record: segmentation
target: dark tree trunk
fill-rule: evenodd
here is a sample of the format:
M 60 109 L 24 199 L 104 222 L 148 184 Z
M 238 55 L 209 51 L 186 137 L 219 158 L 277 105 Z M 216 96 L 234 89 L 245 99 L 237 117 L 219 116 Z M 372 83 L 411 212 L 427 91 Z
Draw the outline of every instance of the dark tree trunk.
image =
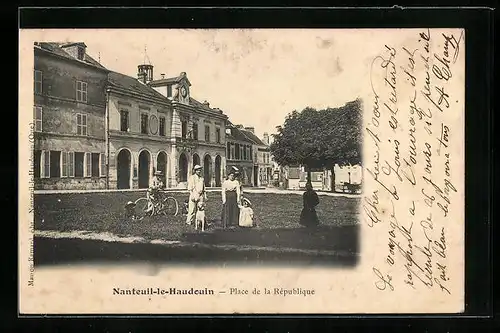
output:
M 335 186 L 335 163 L 331 168 L 331 192 L 335 192 L 336 191 Z
M 306 182 L 308 183 L 311 183 L 311 170 L 310 166 L 307 166 L 306 164 L 307 178 Z

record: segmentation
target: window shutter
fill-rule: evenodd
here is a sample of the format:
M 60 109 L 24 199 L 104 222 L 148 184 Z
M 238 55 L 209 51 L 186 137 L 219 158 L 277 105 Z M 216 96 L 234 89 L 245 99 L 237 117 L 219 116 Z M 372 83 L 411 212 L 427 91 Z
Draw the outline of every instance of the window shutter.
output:
M 74 177 L 74 152 L 68 152 L 68 177 Z
M 43 177 L 45 178 L 49 178 L 50 176 L 50 151 L 43 151 L 43 161 L 44 159 L 43 166 Z
M 68 153 L 63 151 L 61 155 L 62 162 L 61 173 L 62 177 L 67 177 L 68 175 Z
M 91 173 L 91 165 L 92 167 L 91 160 L 91 153 L 85 153 L 85 166 L 86 164 L 85 173 L 85 177 L 90 177 Z
M 81 114 L 77 114 L 77 134 L 80 135 L 82 134 L 81 127 L 82 119 L 80 118 L 82 118 Z
M 105 155 L 106 154 L 102 153 L 100 155 L 100 176 L 106 176 L 106 162 Z

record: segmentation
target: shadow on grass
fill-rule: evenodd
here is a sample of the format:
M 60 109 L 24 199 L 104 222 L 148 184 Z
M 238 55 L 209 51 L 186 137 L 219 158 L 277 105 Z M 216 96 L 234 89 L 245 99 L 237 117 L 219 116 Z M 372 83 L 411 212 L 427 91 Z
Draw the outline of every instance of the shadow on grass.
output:
M 182 238 L 186 241 L 214 245 L 228 244 L 246 246 L 246 245 L 255 246 L 282 248 L 288 248 L 308 250 L 317 250 L 340 251 L 355 253 L 359 253 L 359 225 L 353 225 L 351 226 L 336 227 L 328 226 L 319 226 L 315 228 L 304 228 L 300 227 L 294 228 L 254 229 L 244 229 L 240 228 L 221 230 L 223 229 L 216 229 L 209 233 L 184 233 Z
M 222 245 L 226 244 L 243 245 L 271 246 L 278 248 L 292 247 L 296 249 L 325 249 L 325 244 L 317 244 L 312 242 L 337 242 L 328 246 L 332 252 L 325 254 L 306 252 L 270 251 L 264 249 L 238 250 L 231 248 L 225 248 L 194 245 L 187 247 L 176 247 L 154 244 L 122 243 L 93 240 L 35 238 L 35 266 L 74 264 L 122 264 L 142 262 L 161 264 L 167 263 L 177 265 L 189 264 L 204 265 L 246 265 L 251 264 L 280 266 L 285 265 L 293 265 L 306 266 L 312 265 L 354 267 L 357 263 L 357 250 L 353 251 L 352 246 L 357 248 L 358 240 L 358 232 L 352 228 L 336 228 L 339 232 L 335 235 L 326 233 L 322 230 L 305 230 L 295 231 L 283 230 L 278 233 L 267 230 L 263 231 L 255 230 L 230 230 L 210 233 L 191 233 L 185 234 L 186 240 L 207 245 L 214 244 Z M 280 237 L 280 243 L 275 243 L 276 237 Z

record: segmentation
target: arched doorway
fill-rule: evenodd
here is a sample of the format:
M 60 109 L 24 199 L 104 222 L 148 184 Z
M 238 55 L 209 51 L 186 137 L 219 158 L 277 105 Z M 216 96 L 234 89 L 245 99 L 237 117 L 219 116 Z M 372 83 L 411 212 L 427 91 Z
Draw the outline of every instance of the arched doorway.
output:
M 119 153 L 117 157 L 117 189 L 129 189 L 130 187 L 131 160 L 131 156 L 130 152 L 126 149 L 122 149 Z
M 188 173 L 188 161 L 186 156 L 183 152 L 179 157 L 179 182 L 185 182 L 187 181 Z
M 166 181 L 167 161 L 167 155 L 166 153 L 162 151 L 163 152 L 159 152 L 157 158 L 157 165 L 156 170 L 162 172 L 162 181 L 165 187 L 166 187 Z
M 194 153 L 193 156 L 193 168 L 196 165 L 201 165 L 200 162 L 200 158 L 198 154 Z
M 139 155 L 138 177 L 139 184 L 139 188 L 147 188 L 149 187 L 150 165 L 150 154 L 147 150 L 143 150 Z
M 212 171 L 211 169 L 212 165 L 212 161 L 211 156 L 207 154 L 204 158 L 204 163 L 203 167 L 204 171 L 204 175 L 205 187 L 210 187 L 211 185 L 211 181 Z
M 216 187 L 220 187 L 221 185 L 221 158 L 218 154 L 215 159 L 215 185 Z

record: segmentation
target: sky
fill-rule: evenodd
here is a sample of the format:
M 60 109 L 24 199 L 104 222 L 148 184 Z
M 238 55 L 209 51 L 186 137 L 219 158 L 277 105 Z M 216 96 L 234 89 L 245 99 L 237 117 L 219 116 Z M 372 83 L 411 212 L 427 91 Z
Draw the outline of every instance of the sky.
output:
M 239 29 L 188 30 L 177 29 L 171 30 L 71 30 L 58 35 L 50 31 L 50 39 L 60 41 L 84 41 L 87 46 L 87 52 L 106 67 L 114 71 L 136 77 L 138 65 L 145 62 L 154 65 L 154 79 L 160 79 L 163 72 L 167 78 L 176 76 L 185 71 L 191 83 L 191 96 L 202 102 L 207 99 L 211 107 L 221 108 L 233 123 L 255 128 L 256 134 L 260 137 L 266 132 L 271 134 L 276 132 L 276 126 L 282 125 L 287 114 L 295 110 L 301 110 L 307 107 L 321 108 L 342 106 L 360 96 L 361 82 L 366 75 L 366 58 L 364 50 L 370 42 L 370 33 L 353 30 L 287 29 L 274 30 L 262 29 L 253 30 Z

